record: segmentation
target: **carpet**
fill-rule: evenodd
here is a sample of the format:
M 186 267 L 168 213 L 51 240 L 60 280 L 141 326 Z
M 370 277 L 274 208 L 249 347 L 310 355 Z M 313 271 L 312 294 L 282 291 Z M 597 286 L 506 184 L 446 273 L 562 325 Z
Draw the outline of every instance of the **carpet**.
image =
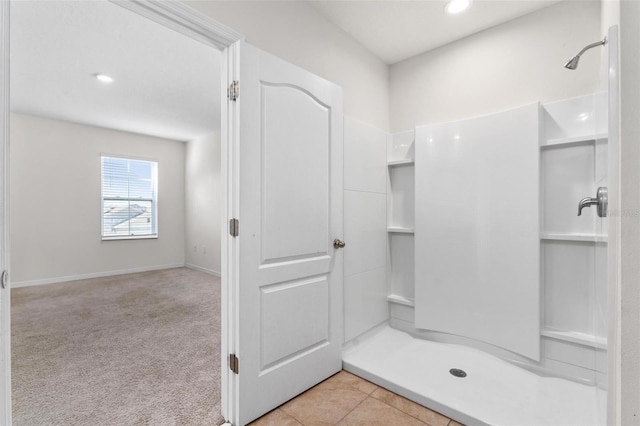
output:
M 13 425 L 218 425 L 224 422 L 220 412 L 220 279 L 185 267 L 173 269 L 22 288 L 12 290 L 12 381 Z

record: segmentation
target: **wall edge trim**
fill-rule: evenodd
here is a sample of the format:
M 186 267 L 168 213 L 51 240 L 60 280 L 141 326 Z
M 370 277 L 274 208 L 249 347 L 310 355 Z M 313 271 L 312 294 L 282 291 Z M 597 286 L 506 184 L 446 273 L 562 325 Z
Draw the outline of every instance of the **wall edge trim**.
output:
M 191 264 L 189 263 L 185 263 L 184 267 L 191 269 L 211 275 L 218 277 L 221 277 L 221 272 Z
M 177 263 L 173 264 L 156 265 L 134 268 L 98 272 L 85 274 L 81 274 L 66 276 L 22 281 L 11 283 L 11 288 L 18 288 L 67 282 L 95 278 L 136 273 L 174 268 L 185 267 L 185 263 Z

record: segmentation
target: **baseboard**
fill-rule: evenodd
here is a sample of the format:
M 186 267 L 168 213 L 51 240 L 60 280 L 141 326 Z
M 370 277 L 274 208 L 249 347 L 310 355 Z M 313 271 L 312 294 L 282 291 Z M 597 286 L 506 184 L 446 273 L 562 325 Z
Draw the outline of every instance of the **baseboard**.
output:
M 88 279 L 127 274 L 174 268 L 185 267 L 185 264 L 168 264 L 166 265 L 159 265 L 144 267 L 126 269 L 120 270 L 106 271 L 94 273 L 83 274 L 34 280 L 15 282 L 11 284 L 11 288 L 17 288 L 49 284 Z
M 184 266 L 191 269 L 195 270 L 212 275 L 217 277 L 221 277 L 221 273 L 220 272 L 205 268 L 196 265 L 190 264 L 185 264 Z

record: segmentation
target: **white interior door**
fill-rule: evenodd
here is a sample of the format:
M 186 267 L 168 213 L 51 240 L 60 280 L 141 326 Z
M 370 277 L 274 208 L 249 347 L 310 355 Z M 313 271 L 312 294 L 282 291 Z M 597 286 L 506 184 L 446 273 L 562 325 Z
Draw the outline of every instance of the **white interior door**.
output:
M 267 412 L 340 370 L 343 338 L 342 283 L 343 259 L 342 250 L 334 248 L 334 238 L 342 238 L 343 201 L 342 196 L 342 120 L 342 92 L 340 87 L 243 42 L 239 47 L 240 87 L 239 99 L 233 104 L 240 123 L 237 150 L 235 178 L 239 184 L 230 192 L 237 195 L 235 216 L 239 221 L 239 234 L 236 238 L 237 334 L 234 347 L 239 361 L 238 375 L 234 375 L 237 404 L 233 423 L 242 425 Z
M 0 135 L 0 274 L 8 269 L 8 184 L 9 120 L 9 22 L 9 2 L 1 1 L 0 6 Z M 11 420 L 10 329 L 10 289 L 7 276 L 5 273 L 1 279 L 4 285 L 0 286 L 0 425 L 11 425 Z

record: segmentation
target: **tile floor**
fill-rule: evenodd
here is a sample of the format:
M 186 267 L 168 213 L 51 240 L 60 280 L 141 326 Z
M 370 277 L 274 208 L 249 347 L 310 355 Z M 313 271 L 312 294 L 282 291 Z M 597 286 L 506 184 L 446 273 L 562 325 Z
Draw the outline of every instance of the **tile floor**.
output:
M 386 425 L 411 426 L 415 425 L 444 426 L 463 426 L 457 422 L 429 409 L 404 398 L 348 372 L 342 371 L 253 422 L 252 426 L 268 426 L 363 425 Z

